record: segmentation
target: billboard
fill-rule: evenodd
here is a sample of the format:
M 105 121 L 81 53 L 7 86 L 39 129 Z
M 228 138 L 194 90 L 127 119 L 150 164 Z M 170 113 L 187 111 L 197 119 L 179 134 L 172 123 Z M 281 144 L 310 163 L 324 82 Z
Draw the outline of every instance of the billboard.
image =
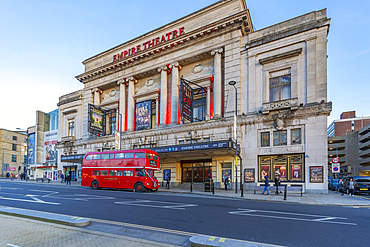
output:
M 50 131 L 44 132 L 44 136 L 43 159 L 43 163 L 54 164 L 56 163 L 57 155 L 57 151 L 55 147 L 55 145 L 58 141 L 58 130 L 54 130 Z
M 181 78 L 180 87 L 180 103 L 181 115 L 183 122 L 184 123 L 189 122 L 193 122 L 193 89 L 186 83 L 184 79 Z
M 144 101 L 136 103 L 135 112 L 135 126 L 136 130 L 151 129 L 151 125 L 152 119 L 151 121 L 152 112 L 151 108 L 152 102 L 152 100 L 146 100 L 148 101 Z
M 95 105 L 89 104 L 88 107 L 88 115 L 89 113 L 88 122 L 88 132 L 101 135 L 105 135 L 105 125 L 106 117 L 105 110 L 102 109 L 94 106 Z
M 34 160 L 35 154 L 34 155 L 35 149 L 35 133 L 33 133 L 28 135 L 28 147 L 27 154 L 28 164 L 36 163 L 35 162 L 35 158 Z

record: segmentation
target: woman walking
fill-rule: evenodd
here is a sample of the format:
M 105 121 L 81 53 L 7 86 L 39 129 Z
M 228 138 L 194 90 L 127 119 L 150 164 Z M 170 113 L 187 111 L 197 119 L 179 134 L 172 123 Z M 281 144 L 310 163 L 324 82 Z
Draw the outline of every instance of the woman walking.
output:
M 349 195 L 352 196 L 350 195 L 354 196 L 354 183 L 355 185 L 353 178 L 350 178 L 349 185 Z

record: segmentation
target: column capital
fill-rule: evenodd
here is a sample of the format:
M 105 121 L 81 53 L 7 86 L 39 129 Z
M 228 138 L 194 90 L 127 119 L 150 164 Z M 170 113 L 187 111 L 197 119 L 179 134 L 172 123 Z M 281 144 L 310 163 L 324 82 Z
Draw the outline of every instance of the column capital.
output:
M 223 48 L 219 48 L 219 49 L 212 50 L 211 53 L 212 56 L 218 53 L 221 54 L 223 52 Z
M 178 62 L 173 62 L 175 63 L 171 63 L 169 66 L 169 68 L 178 67 L 179 71 L 180 69 L 181 71 L 182 67 Z
M 118 85 L 122 84 L 126 84 L 126 78 L 123 78 L 117 81 L 117 83 Z
M 133 81 L 136 85 L 137 81 L 132 75 L 131 77 L 129 77 L 125 79 L 128 84 L 130 81 Z
M 156 70 L 158 70 L 158 72 L 169 70 L 168 69 L 166 65 L 161 67 L 160 67 Z
M 103 91 L 98 88 L 94 88 L 92 89 L 91 90 L 92 94 L 93 93 L 97 92 L 102 93 L 102 92 Z

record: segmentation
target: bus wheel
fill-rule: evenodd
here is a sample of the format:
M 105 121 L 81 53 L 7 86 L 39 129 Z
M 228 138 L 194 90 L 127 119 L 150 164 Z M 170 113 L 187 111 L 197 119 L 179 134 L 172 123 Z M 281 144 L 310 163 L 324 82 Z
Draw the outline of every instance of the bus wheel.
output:
M 145 189 L 143 184 L 139 182 L 140 183 L 136 183 L 135 186 L 135 192 L 143 192 L 144 190 Z
M 94 180 L 91 185 L 92 188 L 95 189 L 99 189 L 99 185 L 98 181 Z

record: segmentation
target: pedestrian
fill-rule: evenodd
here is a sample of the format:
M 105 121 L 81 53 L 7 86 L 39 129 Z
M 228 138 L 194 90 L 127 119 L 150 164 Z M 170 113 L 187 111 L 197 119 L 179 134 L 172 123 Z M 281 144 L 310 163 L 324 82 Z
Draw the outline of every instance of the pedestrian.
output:
M 63 183 L 64 176 L 62 172 L 60 178 L 61 176 L 61 183 Z
M 338 191 L 341 192 L 341 196 L 343 196 L 344 192 L 344 184 L 343 179 L 340 179 L 338 183 Z
M 8 179 L 10 176 L 9 171 L 6 175 L 6 179 Z
M 279 195 L 279 191 L 278 189 L 280 188 L 278 188 L 280 185 L 280 174 L 281 173 L 277 172 L 275 174 L 275 181 L 274 179 L 276 190 L 275 195 Z
M 228 176 L 228 180 L 227 189 L 230 190 L 231 188 L 231 179 L 229 174 Z
M 16 177 L 18 181 L 20 177 L 19 172 L 18 172 L 16 176 Z
M 267 175 L 264 177 L 265 181 L 264 189 L 262 193 L 262 194 L 266 193 L 264 192 L 267 191 L 267 195 L 269 195 L 269 187 L 268 189 L 269 185 L 269 182 L 268 175 Z
M 166 186 L 169 190 L 170 187 L 170 181 L 171 177 L 170 173 L 167 173 L 167 177 Z
M 67 185 L 71 185 L 71 174 L 70 173 L 68 174 L 66 180 L 67 178 Z
M 354 183 L 355 185 L 353 178 L 350 178 L 349 185 L 349 195 L 352 196 L 350 195 L 354 196 Z

